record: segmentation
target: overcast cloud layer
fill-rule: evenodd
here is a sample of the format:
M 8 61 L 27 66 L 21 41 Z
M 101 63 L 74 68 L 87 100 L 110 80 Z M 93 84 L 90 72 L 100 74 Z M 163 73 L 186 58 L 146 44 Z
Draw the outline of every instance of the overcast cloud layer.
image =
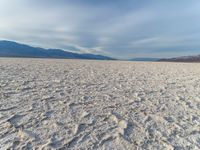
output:
M 176 56 L 200 54 L 200 0 L 124 0 L 0 0 L 0 39 L 12 40 L 37 46 L 41 46 L 47 48 L 60 48 L 71 51 L 102 54 L 118 58 L 151 57 L 172 57 Z

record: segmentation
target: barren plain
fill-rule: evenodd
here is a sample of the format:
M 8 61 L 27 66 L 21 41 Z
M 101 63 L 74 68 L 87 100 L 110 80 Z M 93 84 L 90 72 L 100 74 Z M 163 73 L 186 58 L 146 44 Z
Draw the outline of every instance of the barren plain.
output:
M 196 63 L 175 63 L 153 62 L 104 61 L 76 60 L 38 59 L 5 58 L 0 58 L 0 149 L 58 149 L 62 150 L 67 149 L 102 149 L 106 150 L 113 149 L 117 150 L 138 149 L 156 149 L 177 150 L 200 149 L 200 64 Z

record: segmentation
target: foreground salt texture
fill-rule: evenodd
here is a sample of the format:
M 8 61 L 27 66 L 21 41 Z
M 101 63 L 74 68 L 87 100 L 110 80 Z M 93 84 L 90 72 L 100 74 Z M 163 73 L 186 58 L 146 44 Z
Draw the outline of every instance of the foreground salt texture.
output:
M 38 59 L 16 59 L 0 58 L 0 149 L 88 149 L 168 149 L 200 149 L 200 64 L 172 63 L 127 62 L 113 61 L 97 61 Z

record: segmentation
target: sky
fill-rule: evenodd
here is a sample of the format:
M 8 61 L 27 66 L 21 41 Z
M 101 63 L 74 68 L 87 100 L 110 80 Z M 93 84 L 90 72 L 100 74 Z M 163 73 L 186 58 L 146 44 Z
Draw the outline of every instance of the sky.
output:
M 41 47 L 48 48 L 58 48 L 73 52 L 84 53 L 89 53 L 100 54 L 117 58 L 127 59 L 140 57 L 144 58 L 148 57 L 153 58 L 166 58 L 178 56 L 193 55 L 200 54 L 200 0 L 0 0 L 0 40 L 10 40 Z

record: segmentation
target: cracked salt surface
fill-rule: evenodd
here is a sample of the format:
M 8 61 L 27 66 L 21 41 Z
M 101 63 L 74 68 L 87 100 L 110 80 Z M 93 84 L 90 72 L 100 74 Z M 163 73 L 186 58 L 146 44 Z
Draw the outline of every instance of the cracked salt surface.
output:
M 28 59 L 0 58 L 0 149 L 88 149 L 189 149 L 200 149 L 200 64 L 148 62 L 97 61 L 77 60 L 35 59 Z

